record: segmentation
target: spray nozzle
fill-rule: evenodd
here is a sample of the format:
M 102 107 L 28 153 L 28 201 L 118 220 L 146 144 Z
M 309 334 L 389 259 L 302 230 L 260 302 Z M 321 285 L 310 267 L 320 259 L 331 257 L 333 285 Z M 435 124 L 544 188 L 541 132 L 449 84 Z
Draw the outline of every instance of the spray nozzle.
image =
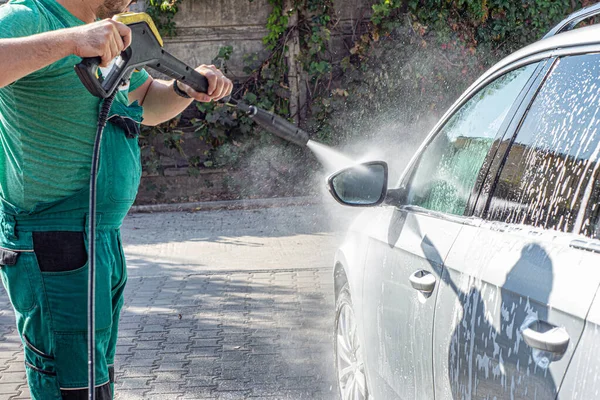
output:
M 289 141 L 302 147 L 306 146 L 309 140 L 309 134 L 297 127 L 297 126 L 281 117 L 254 106 L 231 100 L 228 104 L 235 107 L 240 111 L 244 112 L 258 124 L 271 133 L 285 140 Z
M 227 104 L 232 107 L 236 108 L 241 111 L 249 115 L 249 116 L 253 116 L 256 112 L 256 107 L 249 105 L 246 104 L 242 102 L 238 102 L 234 100 L 230 100 Z

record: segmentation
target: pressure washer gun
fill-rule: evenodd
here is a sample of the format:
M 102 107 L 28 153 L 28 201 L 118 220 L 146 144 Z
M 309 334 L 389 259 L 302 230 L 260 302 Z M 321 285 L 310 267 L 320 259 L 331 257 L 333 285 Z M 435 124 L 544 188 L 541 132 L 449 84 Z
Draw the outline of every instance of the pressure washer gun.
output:
M 145 13 L 124 13 L 116 16 L 116 20 L 126 25 L 131 29 L 132 35 L 131 45 L 118 56 L 112 68 L 105 78 L 98 73 L 101 57 L 87 58 L 83 59 L 75 68 L 80 79 L 90 93 L 96 97 L 107 98 L 124 82 L 128 80 L 135 69 L 148 67 L 188 85 L 198 92 L 206 93 L 208 89 L 208 81 L 205 77 L 163 49 L 163 41 L 151 17 Z M 308 134 L 283 118 L 256 107 L 230 99 L 227 104 L 234 107 L 245 113 L 265 129 L 275 135 L 300 146 L 306 146 L 309 139 Z

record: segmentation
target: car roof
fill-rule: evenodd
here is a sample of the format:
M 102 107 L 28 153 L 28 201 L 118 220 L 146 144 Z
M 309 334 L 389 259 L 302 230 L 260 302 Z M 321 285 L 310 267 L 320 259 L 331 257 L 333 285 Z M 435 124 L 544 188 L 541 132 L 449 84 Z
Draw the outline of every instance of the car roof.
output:
M 566 49 L 589 45 L 600 44 L 600 25 L 593 25 L 561 33 L 545 38 L 527 46 L 513 53 L 502 60 L 495 65 L 487 72 L 500 70 L 510 64 L 537 54 L 560 49 Z

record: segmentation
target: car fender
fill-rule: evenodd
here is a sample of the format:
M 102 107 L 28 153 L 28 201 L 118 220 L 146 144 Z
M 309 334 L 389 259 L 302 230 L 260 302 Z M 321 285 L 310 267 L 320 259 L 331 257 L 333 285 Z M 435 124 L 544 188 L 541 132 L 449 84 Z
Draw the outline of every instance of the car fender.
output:
M 386 207 L 375 207 L 377 208 L 367 209 L 357 216 L 347 231 L 346 235 L 340 246 L 336 252 L 334 262 L 334 279 L 337 282 L 345 278 L 339 275 L 342 271 L 349 286 L 360 336 L 363 337 L 363 326 L 362 322 L 363 308 L 363 286 L 367 255 L 369 250 L 369 245 L 372 238 L 377 235 L 377 226 L 382 223 L 386 223 L 381 218 L 387 214 L 385 211 Z M 338 283 L 336 283 L 336 288 L 338 288 Z

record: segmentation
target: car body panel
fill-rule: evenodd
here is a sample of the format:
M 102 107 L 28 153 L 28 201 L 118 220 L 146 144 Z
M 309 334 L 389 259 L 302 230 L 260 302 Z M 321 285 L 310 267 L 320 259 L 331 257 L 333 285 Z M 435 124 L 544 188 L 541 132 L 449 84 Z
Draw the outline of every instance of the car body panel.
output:
M 363 296 L 364 306 L 362 316 L 364 322 L 365 356 L 375 399 L 399 398 L 416 399 L 433 399 L 432 350 L 432 332 L 437 283 L 432 295 L 425 295 L 412 287 L 409 281 L 410 276 L 417 271 L 425 271 L 437 278 L 441 273 L 444 258 L 462 225 L 455 222 L 416 212 L 388 207 L 383 209 L 384 223 L 372 224 L 378 227 L 372 236 L 365 265 Z
M 599 255 L 570 247 L 569 243 L 575 236 L 533 230 L 526 227 L 519 229 L 502 224 L 485 222 L 478 226 L 464 226 L 449 254 L 438 296 L 434 332 L 434 362 L 436 385 L 436 398 L 472 399 L 476 398 L 517 399 L 546 399 L 555 397 L 583 329 L 585 318 L 600 283 Z M 538 319 L 557 327 L 565 327 L 570 339 L 568 349 L 561 359 L 553 361 L 550 353 L 534 350 L 524 342 L 522 332 L 528 325 Z
M 574 356 L 559 391 L 559 399 L 593 399 L 600 398 L 600 297 L 597 293 L 589 312 L 586 322 L 585 327 Z M 600 254 L 595 254 L 596 261 L 596 265 L 600 264 L 598 260 Z
M 342 268 L 344 272 L 342 276 L 338 276 L 338 272 L 334 272 L 334 280 L 343 280 L 347 281 L 352 298 L 354 312 L 356 319 L 358 334 L 361 343 L 365 343 L 364 338 L 363 320 L 360 316 L 365 303 L 362 296 L 363 292 L 363 277 L 365 265 L 365 261 L 368 253 L 369 238 L 372 234 L 372 229 L 376 226 L 383 222 L 384 208 L 368 208 L 363 211 L 355 218 L 350 226 L 342 243 L 336 253 L 334 261 L 336 268 Z

